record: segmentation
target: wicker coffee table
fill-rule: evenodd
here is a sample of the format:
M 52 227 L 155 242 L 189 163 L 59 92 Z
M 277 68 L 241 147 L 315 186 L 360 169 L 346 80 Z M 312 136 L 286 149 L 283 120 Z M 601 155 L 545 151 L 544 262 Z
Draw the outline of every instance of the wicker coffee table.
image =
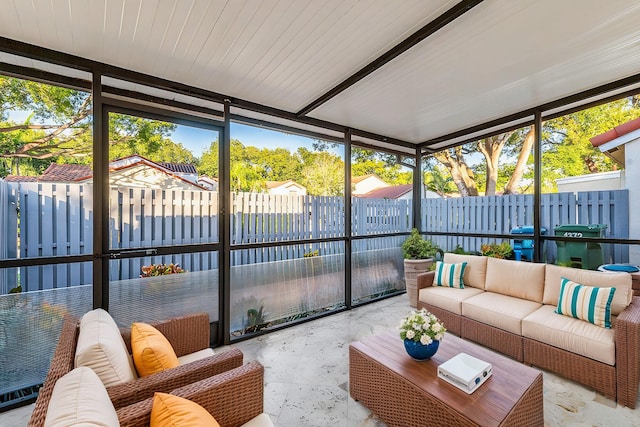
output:
M 437 353 L 431 360 L 420 362 L 414 360 L 407 355 L 402 342 L 397 333 L 387 332 L 350 345 L 349 351 L 350 365 L 350 393 L 353 398 L 366 406 L 389 426 L 544 426 L 542 372 L 452 335 L 446 335 Z M 469 354 L 492 364 L 493 374 L 486 382 L 470 395 L 437 377 L 437 366 L 462 352 Z

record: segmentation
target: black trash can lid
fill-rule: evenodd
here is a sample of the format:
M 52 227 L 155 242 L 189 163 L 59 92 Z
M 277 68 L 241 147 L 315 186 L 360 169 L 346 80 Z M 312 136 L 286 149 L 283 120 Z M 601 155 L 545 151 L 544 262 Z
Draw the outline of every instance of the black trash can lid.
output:
M 625 272 L 632 273 L 639 272 L 640 268 L 637 266 L 632 265 L 628 264 L 606 264 L 599 267 L 598 270 L 603 271 L 608 271 Z

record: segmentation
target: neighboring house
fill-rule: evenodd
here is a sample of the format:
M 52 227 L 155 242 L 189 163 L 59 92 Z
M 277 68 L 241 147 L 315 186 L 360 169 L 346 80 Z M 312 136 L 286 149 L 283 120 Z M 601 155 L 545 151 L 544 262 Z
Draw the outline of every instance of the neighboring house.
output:
M 192 164 L 171 163 L 165 162 L 158 162 L 159 165 L 171 171 L 175 174 L 181 177 L 186 180 L 197 184 L 199 180 L 197 171 L 194 165 Z
M 183 177 L 186 172 L 175 172 L 157 163 L 138 155 L 134 155 L 110 162 L 109 167 L 109 182 L 111 187 L 139 187 L 160 189 L 208 190 L 207 188 Z M 42 182 L 91 183 L 94 179 L 91 167 L 84 165 L 55 164 L 49 166 L 40 177 L 26 177 L 10 176 L 5 180 L 15 182 L 29 182 L 33 181 Z M 176 168 L 177 164 L 169 164 Z M 181 165 L 187 167 L 193 165 Z
M 292 180 L 287 180 L 285 181 L 266 181 L 266 189 L 269 194 L 292 195 L 296 195 L 300 196 L 308 194 L 306 188 Z
M 351 184 L 352 182 L 352 195 L 356 196 L 360 196 L 370 192 L 373 190 L 384 187 L 388 187 L 389 185 L 374 174 L 367 175 L 356 177 L 352 177 Z
M 413 184 L 404 184 L 400 185 L 388 186 L 375 189 L 367 193 L 356 196 L 362 198 L 371 198 L 384 199 L 409 200 L 413 198 Z M 424 198 L 439 198 L 440 196 L 436 193 L 425 188 Z
M 218 191 L 218 180 L 217 178 L 213 178 L 206 176 L 202 176 L 198 178 L 197 183 L 203 187 L 211 191 Z

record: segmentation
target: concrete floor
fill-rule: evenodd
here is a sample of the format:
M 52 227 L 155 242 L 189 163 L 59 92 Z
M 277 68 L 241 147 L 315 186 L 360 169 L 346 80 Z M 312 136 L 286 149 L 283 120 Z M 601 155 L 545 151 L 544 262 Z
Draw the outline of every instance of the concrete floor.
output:
M 400 321 L 410 310 L 406 294 L 352 310 L 232 345 L 244 351 L 245 361 L 258 360 L 265 366 L 265 409 L 277 427 L 301 427 L 305 426 L 322 427 L 375 427 L 386 426 L 365 407 L 351 399 L 348 394 L 348 346 L 351 342 L 388 329 L 397 327 Z M 590 390 L 544 371 L 544 408 L 545 426 L 640 426 L 640 400 L 635 410 L 619 406 Z M 0 414 L 0 427 L 25 426 L 34 405 L 30 405 Z

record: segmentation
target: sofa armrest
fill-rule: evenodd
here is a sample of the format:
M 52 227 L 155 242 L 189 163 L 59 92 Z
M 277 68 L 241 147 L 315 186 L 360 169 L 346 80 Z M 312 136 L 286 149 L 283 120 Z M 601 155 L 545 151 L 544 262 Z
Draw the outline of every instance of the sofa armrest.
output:
M 435 271 L 430 271 L 418 274 L 416 277 L 417 281 L 417 290 L 415 294 L 416 301 L 412 301 L 411 304 L 412 307 L 416 307 L 419 299 L 419 291 L 424 288 L 433 286 L 432 285 L 435 274 Z
M 163 334 L 171 344 L 178 357 L 196 352 L 204 349 L 210 347 L 210 328 L 209 315 L 206 313 L 195 313 L 172 318 L 151 324 Z M 130 328 L 120 330 L 129 352 L 131 354 L 131 333 Z
M 33 427 L 38 427 L 43 426 L 55 383 L 63 376 L 69 372 L 74 368 L 76 346 L 78 337 L 78 325 L 79 319 L 71 316 L 66 316 L 64 320 L 59 338 L 49 368 L 49 370 L 43 385 L 40 389 L 38 395 L 28 426 Z
M 638 393 L 638 388 L 640 384 L 640 353 L 638 350 L 640 347 L 640 297 L 633 297 L 630 305 L 617 317 L 615 327 L 616 363 L 617 387 L 617 400 L 619 404 L 635 409 Z
M 172 394 L 188 399 L 202 406 L 224 427 L 238 427 L 262 413 L 264 405 L 264 368 L 258 361 L 252 361 L 246 365 L 180 388 L 173 390 Z M 121 427 L 149 426 L 153 398 L 148 399 L 126 407 L 118 409 L 117 412 Z
M 243 362 L 243 353 L 238 349 L 231 349 L 212 356 L 167 370 L 126 383 L 107 388 L 108 394 L 116 409 L 135 403 L 153 396 L 155 391 L 168 393 L 173 390 L 209 377 L 214 376 L 241 366 Z

